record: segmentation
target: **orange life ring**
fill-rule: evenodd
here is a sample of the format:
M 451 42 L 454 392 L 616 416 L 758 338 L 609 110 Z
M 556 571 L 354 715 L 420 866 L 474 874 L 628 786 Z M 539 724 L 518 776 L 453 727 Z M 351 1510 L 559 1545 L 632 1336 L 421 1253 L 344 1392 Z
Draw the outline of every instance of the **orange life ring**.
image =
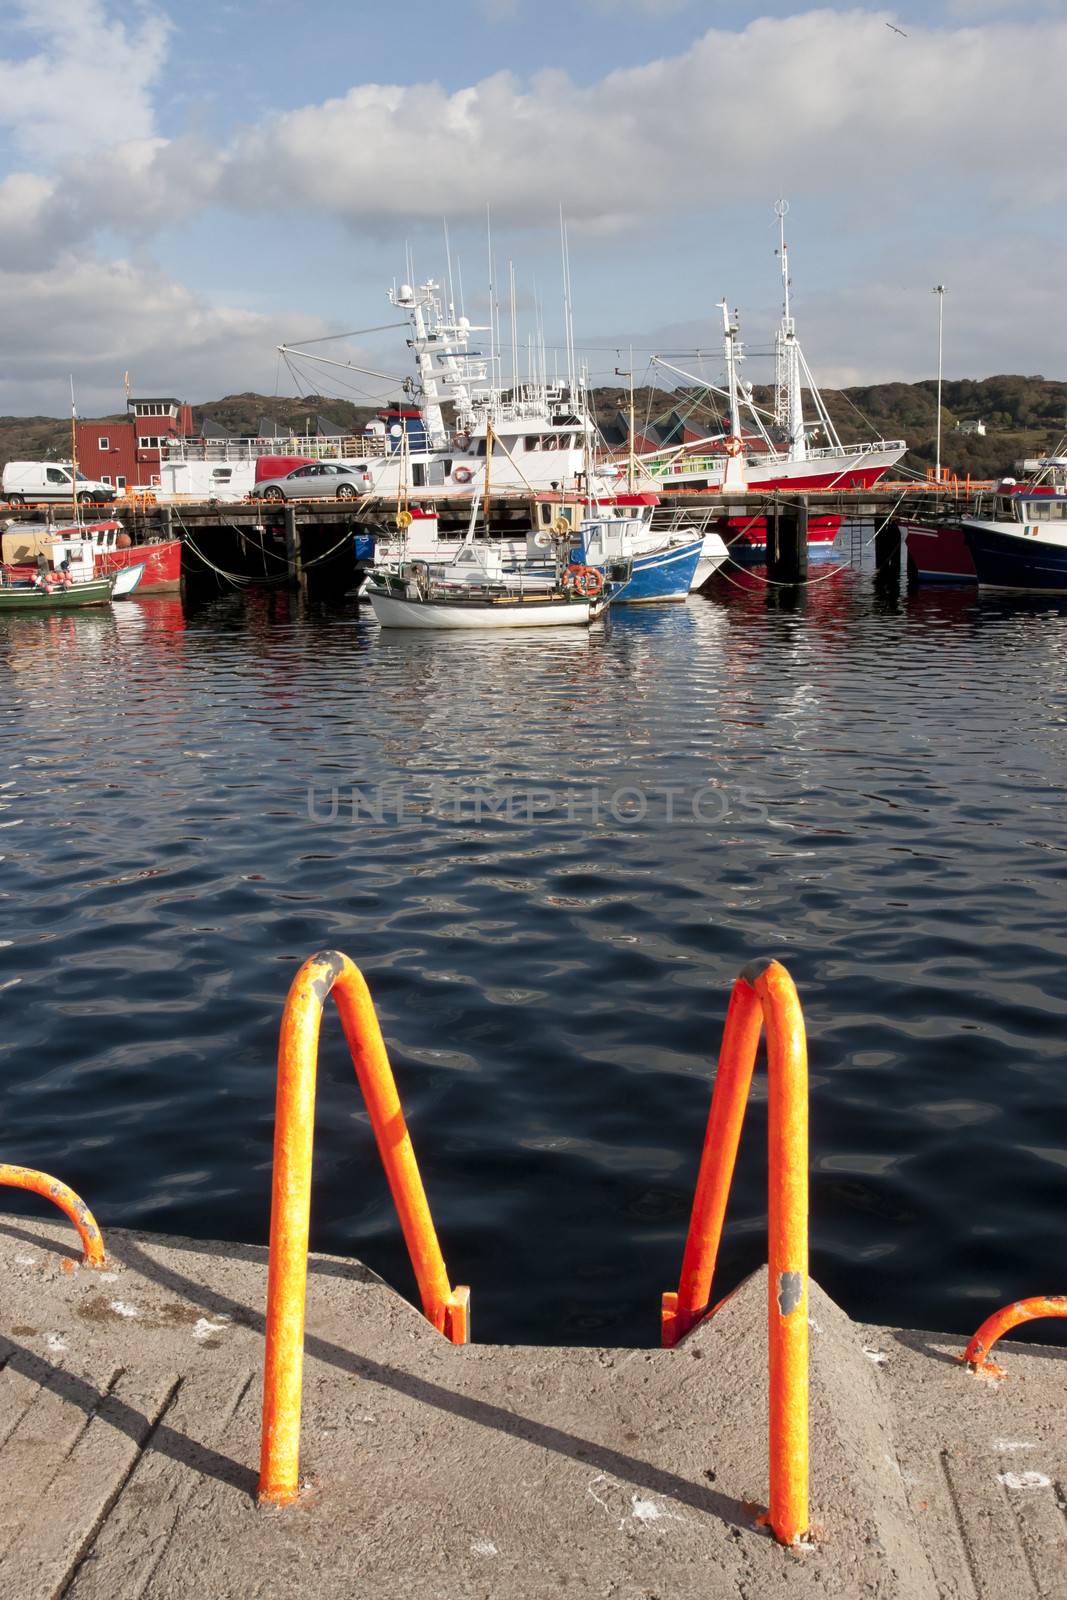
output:
M 742 439 L 736 436 L 728 436 L 724 439 L 723 448 L 727 456 L 738 457 L 744 452 L 744 445 Z
M 574 588 L 581 597 L 591 599 L 600 595 L 604 585 L 603 574 L 597 569 L 589 566 L 579 565 L 572 565 L 567 569 Z
M 471 482 L 473 476 L 471 469 L 465 466 L 453 467 L 452 475 L 454 482 L 461 484 L 467 484 Z
M 459 430 L 453 436 L 452 441 L 453 445 L 457 450 L 464 451 L 469 450 L 471 442 L 471 435 L 463 430 Z

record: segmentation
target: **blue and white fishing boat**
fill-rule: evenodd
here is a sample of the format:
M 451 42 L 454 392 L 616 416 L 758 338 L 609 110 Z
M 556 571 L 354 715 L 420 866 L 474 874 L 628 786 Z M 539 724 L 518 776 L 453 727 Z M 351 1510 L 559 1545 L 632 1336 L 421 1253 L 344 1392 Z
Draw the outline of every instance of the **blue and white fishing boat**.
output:
M 612 594 L 612 605 L 684 602 L 688 597 L 698 565 L 705 554 L 706 536 L 702 533 L 688 539 L 673 540 L 656 536 L 646 525 L 630 517 L 593 516 L 582 521 L 571 554 L 571 562 L 601 570 L 616 581 Z
M 963 518 L 960 523 L 980 587 L 1020 591 L 1067 594 L 1067 458 L 1058 457 L 1042 462 L 1039 479 L 1032 484 L 998 488 L 994 517 Z

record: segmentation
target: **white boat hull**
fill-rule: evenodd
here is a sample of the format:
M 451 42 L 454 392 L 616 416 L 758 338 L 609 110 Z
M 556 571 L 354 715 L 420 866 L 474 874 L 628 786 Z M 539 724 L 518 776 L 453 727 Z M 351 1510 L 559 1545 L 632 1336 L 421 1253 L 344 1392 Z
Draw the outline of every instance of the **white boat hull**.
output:
M 705 536 L 702 550 L 690 588 L 690 593 L 700 589 L 728 558 L 729 552 L 725 541 L 717 533 L 710 533 Z
M 604 607 L 599 603 L 586 600 L 499 602 L 478 602 L 422 601 L 383 594 L 371 588 L 368 594 L 376 619 L 382 627 L 418 628 L 451 631 L 466 629 L 572 626 L 587 626 L 599 616 Z
M 115 581 L 112 596 L 114 600 L 126 598 L 137 589 L 144 576 L 146 568 L 146 563 L 139 563 L 118 568 L 115 572 Z

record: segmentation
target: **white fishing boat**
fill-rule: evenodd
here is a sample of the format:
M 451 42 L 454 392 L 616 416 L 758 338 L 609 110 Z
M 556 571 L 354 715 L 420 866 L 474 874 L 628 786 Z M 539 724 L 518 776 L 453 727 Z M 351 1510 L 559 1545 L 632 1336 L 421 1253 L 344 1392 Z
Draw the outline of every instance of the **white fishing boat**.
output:
M 487 545 L 497 552 L 506 567 L 532 570 L 547 565 L 554 538 L 561 530 L 578 544 L 583 523 L 590 519 L 612 523 L 616 529 L 613 559 L 635 559 L 699 543 L 700 550 L 689 588 L 696 591 L 728 558 L 728 549 L 721 536 L 710 528 L 715 514 L 709 510 L 662 508 L 656 493 L 619 491 L 597 497 L 548 491 L 534 497 L 523 513 L 527 524 L 508 536 L 486 531 L 484 526 L 442 529 L 439 509 L 431 503 L 415 503 L 394 514 L 392 526 L 383 519 L 373 535 L 357 535 L 357 560 L 372 562 L 377 569 L 398 571 L 406 561 L 419 560 L 431 563 L 452 562 L 458 549 L 468 544 Z
M 499 550 L 468 542 L 446 563 L 406 562 L 399 571 L 375 569 L 368 579 L 366 595 L 381 626 L 443 630 L 591 625 L 609 605 L 613 588 L 599 569 L 562 560 L 555 570 L 534 571 L 508 565 Z

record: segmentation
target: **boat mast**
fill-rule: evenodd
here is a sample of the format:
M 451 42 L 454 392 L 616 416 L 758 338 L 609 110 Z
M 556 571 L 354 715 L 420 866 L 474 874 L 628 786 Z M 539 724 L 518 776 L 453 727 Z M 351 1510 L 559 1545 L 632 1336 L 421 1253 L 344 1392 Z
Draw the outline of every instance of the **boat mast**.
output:
M 77 442 L 76 435 L 76 423 L 77 417 L 72 373 L 70 379 L 71 409 L 71 440 L 72 462 L 72 506 L 74 522 L 77 526 L 79 519 Z
M 734 438 L 742 439 L 742 432 L 740 414 L 740 402 L 737 369 L 737 364 L 741 357 L 736 341 L 739 327 L 736 321 L 731 321 L 728 305 L 725 298 L 717 304 L 723 315 L 724 333 L 724 354 L 727 378 L 727 393 L 729 402 L 731 433 Z
M 775 418 L 777 426 L 787 435 L 789 459 L 807 460 L 807 435 L 803 412 L 801 370 L 794 318 L 791 313 L 790 280 L 784 220 L 789 208 L 787 200 L 779 199 L 774 206 L 779 225 L 779 254 L 783 286 L 783 313 L 775 341 L 776 364 Z

